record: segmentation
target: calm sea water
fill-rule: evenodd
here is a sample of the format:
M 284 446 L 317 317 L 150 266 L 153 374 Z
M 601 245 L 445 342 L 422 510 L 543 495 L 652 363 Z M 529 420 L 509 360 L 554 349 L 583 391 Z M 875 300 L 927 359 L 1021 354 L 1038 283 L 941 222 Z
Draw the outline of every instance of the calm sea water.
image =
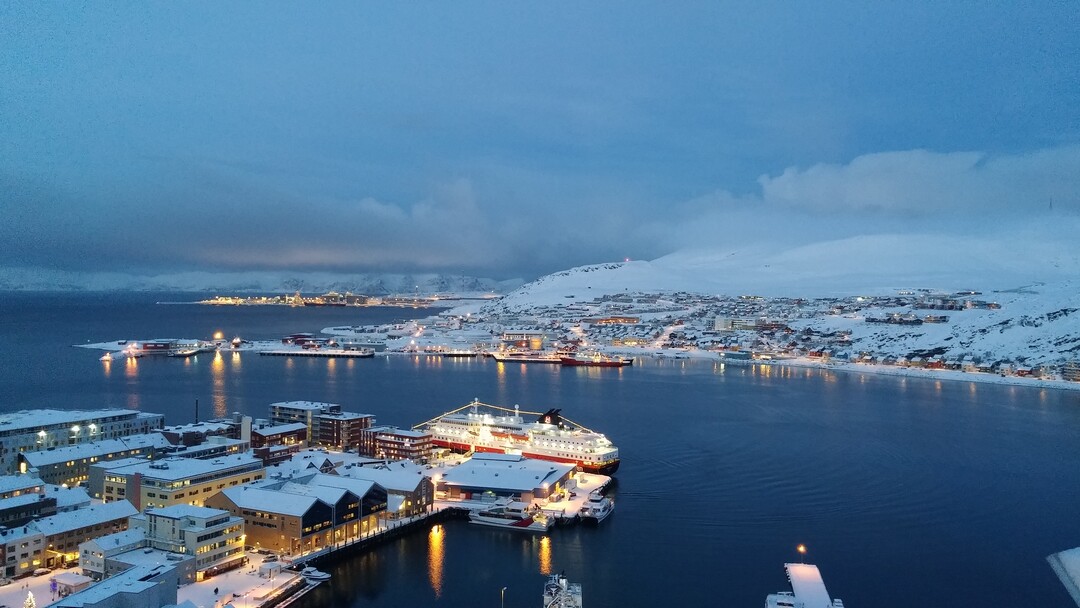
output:
M 103 364 L 96 353 L 69 345 L 122 338 L 207 337 L 215 330 L 250 338 L 267 338 L 339 324 L 388 322 L 415 312 L 398 309 L 222 308 L 154 304 L 158 301 L 196 299 L 182 294 L 66 295 L 2 294 L 0 301 L 0 408 L 7 411 L 48 407 L 73 408 L 121 407 L 164 413 L 170 425 L 192 421 L 197 398 L 203 417 L 237 411 L 264 418 L 272 401 L 299 399 L 339 402 L 347 409 L 377 414 L 379 422 L 409 426 L 478 397 L 487 402 L 536 409 L 560 406 L 569 418 L 606 433 L 621 448 L 624 460 L 615 485 L 616 513 L 599 528 L 557 528 L 545 537 L 516 535 L 455 522 L 390 543 L 331 568 L 334 579 L 303 599 L 303 606 L 497 606 L 504 586 L 506 607 L 537 607 L 545 573 L 561 571 L 583 585 L 588 608 L 663 605 L 760 606 L 768 592 L 787 588 L 782 563 L 796 560 L 794 545 L 806 543 L 831 592 L 850 606 L 907 607 L 917 605 L 1068 606 L 1072 603 L 1044 560 L 1047 554 L 1080 544 L 1080 393 L 764 367 L 721 367 L 712 363 L 646 360 L 624 370 L 566 369 L 544 366 L 500 366 L 490 361 L 392 357 L 347 361 L 230 355 L 183 360 L 165 358 Z

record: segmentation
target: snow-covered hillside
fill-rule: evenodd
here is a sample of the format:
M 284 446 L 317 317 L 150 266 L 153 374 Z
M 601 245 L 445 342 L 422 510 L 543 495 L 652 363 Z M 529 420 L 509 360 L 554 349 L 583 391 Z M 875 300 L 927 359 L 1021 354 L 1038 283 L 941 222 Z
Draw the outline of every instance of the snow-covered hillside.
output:
M 527 284 L 482 310 L 491 315 L 529 317 L 532 311 L 570 306 L 620 294 L 671 294 L 680 292 L 721 296 L 759 295 L 769 298 L 817 299 L 818 310 L 775 320 L 797 329 L 810 329 L 821 334 L 850 331 L 850 339 L 843 350 L 901 357 L 921 352 L 959 359 L 964 356 L 993 360 L 1024 361 L 1031 365 L 1080 359 L 1080 248 L 1018 246 L 1010 250 L 994 250 L 980 241 L 928 236 L 867 236 L 778 251 L 686 251 L 658 259 L 586 266 L 555 273 Z M 943 312 L 907 309 L 849 308 L 840 315 L 829 314 L 833 303 L 858 295 L 895 295 L 903 290 L 947 294 L 973 289 L 982 293 L 978 298 L 999 303 L 1001 309 L 974 309 Z M 891 312 L 947 315 L 948 322 L 913 325 L 867 323 L 867 317 L 882 317 Z
M 966 289 L 1006 289 L 1037 282 L 1055 282 L 1080 276 L 1080 247 L 1038 242 L 1016 243 L 1007 247 L 985 240 L 936 235 L 872 235 L 836 240 L 785 249 L 729 249 L 721 245 L 709 250 L 685 250 L 651 261 L 636 261 L 584 266 L 548 275 L 521 287 L 501 302 L 507 310 L 538 305 L 554 305 L 569 298 L 594 297 L 625 292 L 684 292 L 725 295 L 755 294 L 768 296 L 809 297 L 891 293 L 904 288 L 930 288 L 944 291 Z
M 947 316 L 948 322 L 911 325 L 868 323 L 865 319 L 884 316 L 890 313 L 909 313 L 911 309 L 889 308 L 866 308 L 855 314 L 826 315 L 818 318 L 794 321 L 788 324 L 795 329 L 809 328 L 822 333 L 850 331 L 850 344 L 847 348 L 853 353 L 866 352 L 878 357 L 940 356 L 946 359 L 958 361 L 965 357 L 981 361 L 1010 361 L 1032 366 L 1080 359 L 1080 300 L 1077 296 L 1080 285 L 1075 281 L 1064 281 L 1059 283 L 1035 285 L 1011 291 L 987 292 L 977 296 L 1000 303 L 1001 309 L 978 309 L 951 311 L 913 311 L 918 315 L 930 314 Z

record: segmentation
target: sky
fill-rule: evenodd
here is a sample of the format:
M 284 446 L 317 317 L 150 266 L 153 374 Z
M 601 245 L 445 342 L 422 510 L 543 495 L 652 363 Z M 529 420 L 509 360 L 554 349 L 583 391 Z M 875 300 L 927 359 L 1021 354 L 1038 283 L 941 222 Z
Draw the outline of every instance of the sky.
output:
M 784 248 L 870 235 L 955 235 L 1007 248 L 1020 240 L 1080 248 L 1080 7 L 1074 2 L 730 2 L 376 3 L 361 2 L 279 3 L 48 3 L 0 2 L 0 268 L 139 273 L 218 271 L 442 272 L 499 278 L 530 277 L 584 264 L 659 257 L 688 248 L 763 246 Z

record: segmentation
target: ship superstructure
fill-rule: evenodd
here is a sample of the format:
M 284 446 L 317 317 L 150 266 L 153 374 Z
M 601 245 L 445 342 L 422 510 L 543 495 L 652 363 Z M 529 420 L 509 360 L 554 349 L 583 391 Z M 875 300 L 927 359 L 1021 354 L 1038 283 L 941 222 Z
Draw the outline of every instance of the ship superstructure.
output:
M 475 399 L 473 402 L 414 427 L 432 434 L 432 443 L 436 446 L 460 452 L 480 452 L 514 454 L 529 458 L 576 464 L 585 472 L 612 475 L 620 465 L 619 450 L 603 434 L 595 432 L 562 417 L 559 409 L 550 409 L 545 413 L 521 411 L 516 405 L 513 409 L 481 403 Z

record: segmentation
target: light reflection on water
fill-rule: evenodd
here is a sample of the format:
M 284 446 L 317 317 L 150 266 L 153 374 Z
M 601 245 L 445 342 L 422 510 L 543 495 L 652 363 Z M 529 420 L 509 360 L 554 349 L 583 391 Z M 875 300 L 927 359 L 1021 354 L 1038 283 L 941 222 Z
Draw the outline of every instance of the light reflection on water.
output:
M 442 593 L 444 558 L 444 530 L 441 525 L 437 524 L 430 529 L 428 537 L 428 575 L 431 586 L 436 598 L 441 597 Z
M 545 535 L 539 539 L 539 549 L 538 556 L 540 573 L 546 576 L 551 575 L 552 555 L 551 539 Z
M 211 372 L 213 388 L 213 408 L 214 416 L 220 418 L 226 416 L 228 412 L 226 394 L 225 390 L 224 375 L 225 368 L 224 359 L 220 351 L 216 351 L 211 364 Z

